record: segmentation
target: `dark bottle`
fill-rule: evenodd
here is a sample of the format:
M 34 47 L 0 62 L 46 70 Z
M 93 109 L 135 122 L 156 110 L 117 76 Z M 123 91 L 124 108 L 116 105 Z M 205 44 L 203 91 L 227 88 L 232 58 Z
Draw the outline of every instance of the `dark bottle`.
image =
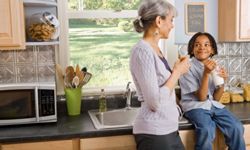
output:
M 103 112 L 107 111 L 107 105 L 106 98 L 105 94 L 104 89 L 101 89 L 101 94 L 99 98 L 99 112 Z

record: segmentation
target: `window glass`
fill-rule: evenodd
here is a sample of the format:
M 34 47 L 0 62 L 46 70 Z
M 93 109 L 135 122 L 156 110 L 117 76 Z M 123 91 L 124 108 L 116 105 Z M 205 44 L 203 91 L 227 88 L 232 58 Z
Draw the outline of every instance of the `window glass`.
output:
M 116 11 L 123 10 L 137 10 L 139 4 L 141 0 L 68 0 L 68 9 L 71 10 L 95 10 L 99 9 L 106 10 L 118 10 Z
M 126 85 L 127 82 L 132 80 L 129 69 L 129 60 L 130 52 L 132 47 L 139 39 L 142 35 L 135 32 L 132 23 L 133 19 L 69 19 L 69 38 L 70 60 L 70 64 L 76 66 L 74 65 L 78 64 L 82 67 L 87 67 L 88 71 L 94 75 L 90 81 L 86 86 L 91 87 L 109 86 L 113 86 Z

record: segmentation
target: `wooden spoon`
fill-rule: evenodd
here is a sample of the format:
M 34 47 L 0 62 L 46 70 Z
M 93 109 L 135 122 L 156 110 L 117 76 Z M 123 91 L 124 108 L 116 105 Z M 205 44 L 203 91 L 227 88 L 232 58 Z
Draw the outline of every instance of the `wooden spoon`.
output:
M 65 77 L 66 81 L 65 81 L 68 86 L 71 87 L 72 87 L 72 81 L 75 75 L 74 76 L 75 72 L 74 74 L 74 68 L 72 66 L 68 66 L 66 69 L 66 73 Z
M 78 75 L 79 81 L 79 82 L 83 82 L 82 81 L 84 77 L 84 75 L 80 69 L 79 65 L 77 63 L 76 69 L 76 73 L 75 71 L 76 75 L 77 77 Z
M 75 72 L 77 76 L 78 73 L 79 75 L 80 70 L 81 72 L 79 65 L 77 64 Z

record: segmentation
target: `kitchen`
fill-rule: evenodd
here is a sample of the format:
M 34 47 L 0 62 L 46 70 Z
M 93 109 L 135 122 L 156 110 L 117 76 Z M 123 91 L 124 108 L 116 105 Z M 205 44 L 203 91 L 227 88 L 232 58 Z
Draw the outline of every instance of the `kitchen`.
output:
M 52 145 L 56 148 L 61 146 L 65 149 L 87 149 L 95 146 L 97 142 L 105 142 L 101 146 L 107 145 L 111 146 L 115 143 L 114 147 L 124 148 L 133 147 L 133 140 L 131 134 L 131 128 L 96 131 L 92 124 L 90 119 L 86 113 L 82 114 L 78 117 L 65 117 L 60 114 L 66 114 L 65 110 L 58 109 L 57 114 L 59 115 L 57 125 L 51 124 L 33 125 L 25 126 L 1 127 L 0 131 L 1 135 L 0 143 L 4 143 L 1 149 L 7 149 L 13 147 L 28 149 L 27 147 L 38 149 L 38 146 L 45 150 L 47 145 Z M 181 52 L 185 47 L 187 42 L 190 37 L 190 33 L 185 28 L 186 25 L 184 7 L 185 3 L 197 2 L 201 3 L 206 2 L 206 13 L 204 14 L 205 20 L 204 27 L 206 31 L 212 34 L 220 41 L 219 46 L 219 59 L 221 64 L 229 69 L 230 77 L 229 81 L 231 85 L 238 85 L 239 81 L 249 82 L 249 44 L 249 19 L 241 19 L 244 28 L 239 27 L 239 16 L 234 18 L 230 15 L 232 23 L 228 22 L 226 26 L 224 25 L 226 17 L 217 14 L 221 10 L 221 15 L 229 8 L 219 7 L 217 1 L 187 1 L 188 0 L 175 2 L 178 12 L 178 16 L 175 20 L 175 31 L 170 32 L 172 38 L 160 44 L 167 45 L 167 49 L 172 50 L 165 52 L 171 64 L 178 58 L 178 48 Z M 58 7 L 58 18 L 60 22 L 60 40 L 36 45 L 31 42 L 24 43 L 24 29 L 20 29 L 20 25 L 14 33 L 20 33 L 20 38 L 15 39 L 11 46 L 6 46 L 7 40 L 0 41 L 0 49 L 11 49 L 9 51 L 0 51 L 1 57 L 9 53 L 14 57 L 1 62 L 1 68 L 0 75 L 4 77 L 1 81 L 1 84 L 6 82 L 11 83 L 15 82 L 22 83 L 37 81 L 41 82 L 54 81 L 55 71 L 52 70 L 55 63 L 59 63 L 64 68 L 69 64 L 68 49 L 68 39 L 66 35 L 68 32 L 68 22 L 65 20 L 67 5 L 58 1 L 55 5 Z M 192 130 L 185 129 L 192 129 L 189 124 L 184 127 L 180 127 L 184 142 L 191 147 L 194 141 L 188 136 L 194 136 Z M 35 10 L 31 7 L 37 7 L 38 4 L 33 0 L 24 2 L 24 6 L 26 12 L 33 14 Z M 83 111 L 88 107 L 98 106 L 97 102 L 91 102 L 91 96 L 84 98 Z M 63 93 L 63 89 L 61 85 L 57 86 L 58 97 L 58 108 L 65 107 L 64 101 L 59 99 Z M 249 104 L 246 101 L 241 103 L 236 103 L 230 107 L 235 110 L 237 105 L 239 110 L 246 110 Z M 249 132 L 249 120 L 244 115 L 245 134 Z M 87 88 L 83 90 L 84 96 L 89 93 L 99 94 L 100 88 L 89 92 Z M 56 10 L 52 7 L 42 6 L 42 8 L 56 14 Z M 20 23 L 14 23 L 11 27 L 18 24 L 23 24 L 21 17 L 16 17 L 14 21 L 20 21 Z M 12 51 L 12 49 L 23 49 L 26 44 L 28 51 Z M 221 143 L 221 138 L 218 137 L 216 146 L 223 146 Z M 234 32 L 229 24 L 236 25 L 240 29 L 236 28 Z M 12 73 L 6 74 L 8 70 L 17 71 L 16 76 Z M 248 6 L 247 1 L 243 1 L 240 8 L 244 6 Z M 125 98 L 118 97 L 122 99 L 120 102 L 125 105 Z M 241 10 L 244 11 L 244 9 L 236 9 L 233 14 Z M 242 17 L 249 17 L 249 15 L 243 13 Z M 119 99 L 111 95 L 109 99 Z M 113 90 L 105 89 L 105 91 L 118 92 Z M 218 20 L 222 19 L 222 28 Z M 231 31 L 232 35 L 223 35 Z M 250 135 L 246 135 L 247 144 L 250 144 L 247 140 Z M 237 5 L 232 0 L 232 7 Z M 125 84 L 121 90 L 125 91 L 126 87 Z M 24 66 L 32 66 L 33 70 Z M 115 104 L 123 108 L 123 104 Z M 53 0 L 47 0 L 53 5 Z M 52 148 L 47 146 L 47 150 Z M 15 44 L 18 40 L 19 44 Z M 19 6 L 17 3 L 15 7 Z M 16 13 L 20 15 L 23 13 Z M 14 143 L 20 143 L 15 145 Z

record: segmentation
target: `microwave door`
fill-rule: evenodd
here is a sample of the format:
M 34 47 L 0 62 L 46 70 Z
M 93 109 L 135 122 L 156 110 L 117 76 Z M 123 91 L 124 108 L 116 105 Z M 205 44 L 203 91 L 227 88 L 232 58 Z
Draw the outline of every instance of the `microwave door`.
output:
M 33 120 L 36 121 L 35 101 L 35 94 L 33 89 L 22 89 L 18 90 L 8 90 L 0 91 L 0 96 L 1 94 L 0 101 L 0 124 L 5 124 L 5 122 L 9 124 L 9 123 L 13 122 L 14 123 L 25 123 L 26 121 L 30 121 L 29 122 Z

